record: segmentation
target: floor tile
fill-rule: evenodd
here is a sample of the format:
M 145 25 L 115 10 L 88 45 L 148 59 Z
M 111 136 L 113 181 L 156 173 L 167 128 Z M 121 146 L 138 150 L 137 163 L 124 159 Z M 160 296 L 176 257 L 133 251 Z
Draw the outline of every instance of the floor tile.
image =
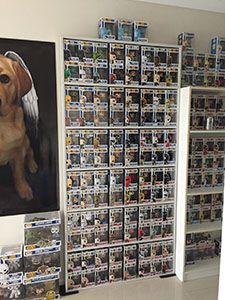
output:
M 191 300 L 217 300 L 218 296 L 218 289 L 216 287 L 212 287 L 210 288 L 206 288 L 198 290 L 193 291 L 189 291 L 188 295 L 190 296 Z

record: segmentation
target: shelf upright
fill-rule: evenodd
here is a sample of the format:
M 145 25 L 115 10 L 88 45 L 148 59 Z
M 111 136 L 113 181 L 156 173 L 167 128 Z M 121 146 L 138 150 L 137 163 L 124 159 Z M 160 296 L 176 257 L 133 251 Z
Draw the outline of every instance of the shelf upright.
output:
M 179 143 L 177 151 L 178 152 L 177 193 L 177 197 L 176 244 L 176 275 L 182 282 L 188 280 L 215 275 L 219 273 L 219 257 L 215 257 L 212 261 L 208 260 L 203 260 L 202 262 L 186 265 L 186 258 L 185 254 L 187 234 L 210 233 L 221 230 L 222 224 L 220 220 L 212 222 L 199 223 L 200 221 L 195 224 L 187 224 L 187 214 L 189 213 L 187 209 L 188 203 L 188 197 L 197 196 L 203 197 L 209 195 L 223 194 L 224 186 L 210 186 L 188 187 L 190 179 L 188 181 L 188 173 L 190 165 L 189 159 L 190 141 L 193 138 L 205 139 L 212 138 L 224 138 L 225 142 L 225 133 L 224 129 L 211 129 L 211 130 L 191 128 L 191 108 L 193 96 L 216 96 L 225 96 L 225 88 L 192 87 L 190 86 L 180 89 L 180 99 L 179 120 L 178 124 L 179 132 L 178 139 Z

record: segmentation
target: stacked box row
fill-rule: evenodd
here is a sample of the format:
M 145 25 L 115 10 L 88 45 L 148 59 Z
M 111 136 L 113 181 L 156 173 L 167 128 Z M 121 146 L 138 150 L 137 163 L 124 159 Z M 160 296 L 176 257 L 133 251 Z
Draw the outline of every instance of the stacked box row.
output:
M 222 192 L 217 194 L 211 194 L 188 196 L 187 209 L 187 223 L 190 224 L 196 224 L 210 222 L 218 221 L 222 221 L 223 201 L 223 196 Z
M 95 211 L 74 212 L 68 213 L 67 217 L 68 251 L 72 251 L 78 249 L 88 247 L 93 247 L 101 245 L 128 243 L 139 240 L 149 240 L 169 238 L 173 237 L 174 215 L 174 204 L 165 204 L 163 205 L 156 205 L 139 207 L 133 207 L 105 209 L 93 210 Z
M 216 231 L 214 232 L 195 233 L 187 234 L 186 237 L 186 249 L 185 253 L 186 259 L 186 265 L 195 264 L 203 260 L 211 259 L 215 258 L 219 256 L 221 251 L 221 231 Z
M 177 97 L 177 90 L 155 90 L 144 88 L 141 89 L 137 88 L 109 87 L 73 86 L 66 86 L 65 91 L 66 108 L 65 117 L 66 126 L 102 126 L 100 127 L 110 126 L 172 126 L 176 125 Z
M 24 295 L 25 299 L 59 299 L 59 275 L 61 271 L 60 260 L 61 243 L 60 226 L 61 222 L 59 212 L 49 212 L 47 213 L 31 214 L 25 216 L 24 229 L 25 234 L 24 257 L 24 276 L 23 280 L 24 288 Z
M 123 19 L 116 20 L 116 19 L 102 17 L 99 21 L 98 26 L 98 30 L 99 38 L 103 39 L 107 39 L 116 40 L 116 39 L 124 41 L 149 42 L 148 41 L 146 34 L 147 35 L 148 22 L 140 21 L 135 21 Z
M 225 63 L 224 38 L 217 37 L 212 40 L 211 45 L 211 53 L 198 53 L 196 54 L 192 44 L 194 37 L 194 33 L 181 33 L 178 37 L 178 44 L 182 46 L 182 86 L 187 86 L 191 85 L 198 86 L 204 86 L 213 87 L 211 86 L 224 87 L 225 85 Z
M 171 168 L 151 168 L 129 169 L 125 170 L 119 169 L 113 170 L 74 172 L 67 172 L 67 211 L 79 209 L 94 208 L 112 206 L 117 206 L 141 204 L 150 204 L 167 202 L 174 200 L 175 188 L 175 170 L 172 166 Z
M 191 110 L 190 129 L 195 130 L 203 130 L 205 129 L 210 130 L 225 129 L 225 97 L 218 95 L 193 95 L 191 103 Z
M 140 129 L 129 129 L 125 130 L 121 129 L 109 130 L 66 130 L 67 138 L 66 136 L 67 169 L 69 170 L 75 168 L 112 167 L 148 165 L 169 165 L 175 163 L 176 151 L 176 130 L 168 129 L 160 130 Z
M 2 247 L 0 253 L 0 299 L 24 299 L 23 288 L 23 262 L 22 245 L 16 245 L 14 246 Z
M 179 59 L 179 48 L 165 47 L 159 47 L 144 45 L 143 46 L 132 44 L 98 42 L 75 40 L 64 40 L 64 57 L 65 65 L 64 74 L 66 82 L 93 83 L 105 84 L 134 85 L 167 86 L 178 87 L 179 71 L 178 67 Z
M 69 290 L 108 283 L 124 280 L 135 279 L 133 278 L 160 275 L 165 275 L 173 272 L 173 264 L 174 266 L 173 256 L 174 250 L 173 241 L 165 241 L 163 242 L 145 243 L 137 245 L 137 244 L 116 247 L 97 249 L 95 250 L 72 253 L 68 255 L 68 284 Z
M 224 184 L 224 159 L 225 143 L 225 139 L 220 137 L 221 138 L 192 138 L 190 141 L 189 162 L 188 185 L 190 188 L 211 187 L 222 187 Z

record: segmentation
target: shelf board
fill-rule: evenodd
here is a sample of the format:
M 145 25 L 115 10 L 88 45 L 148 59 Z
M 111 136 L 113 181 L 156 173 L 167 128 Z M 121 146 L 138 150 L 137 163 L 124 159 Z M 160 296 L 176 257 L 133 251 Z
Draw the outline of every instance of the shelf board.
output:
M 194 93 L 197 92 L 195 93 L 200 92 L 204 92 L 208 93 L 206 92 L 216 93 L 225 92 L 225 88 L 223 87 L 212 87 L 196 86 L 191 86 L 187 88 L 191 88 L 191 89 Z
M 66 129 L 69 130 L 107 130 L 122 130 L 120 129 L 132 130 L 136 129 L 149 130 L 156 129 L 154 130 L 164 129 L 168 129 L 168 130 L 172 129 L 176 129 L 178 127 L 174 126 L 159 126 L 155 125 L 157 126 L 104 126 L 100 127 L 94 126 L 66 126 Z
M 118 84 L 94 83 L 75 82 L 69 82 L 65 81 L 64 84 L 66 86 L 85 86 L 102 87 L 110 87 L 121 88 L 142 89 L 140 88 L 145 89 L 162 90 L 178 90 L 179 88 L 179 86 L 160 86 L 142 85 L 134 85 Z
M 215 258 L 206 260 L 204 260 L 196 262 L 196 264 L 185 266 L 185 280 L 192 280 L 207 277 L 214 276 L 219 274 L 220 260 L 219 256 Z
M 225 130 L 190 130 L 190 135 L 191 137 L 198 136 L 202 136 L 200 137 L 207 136 L 223 135 L 225 135 Z
M 68 172 L 87 171 L 96 171 L 109 170 L 126 169 L 132 169 L 149 168 L 169 168 L 177 166 L 174 164 L 163 165 L 159 165 L 155 164 L 157 165 L 144 165 L 124 166 L 106 167 L 100 167 L 102 166 L 97 167 L 93 167 L 77 168 L 73 168 L 65 170 Z
M 169 201 L 164 201 L 152 203 L 153 202 L 145 203 L 127 204 L 122 205 L 97 207 L 87 208 L 80 208 L 71 210 L 67 210 L 66 213 L 69 214 L 77 212 L 94 211 L 103 210 L 108 209 L 106 210 L 113 209 L 122 208 L 139 207 L 153 206 L 158 205 L 163 205 L 174 204 L 175 206 L 175 201 L 173 200 Z
M 196 224 L 189 224 L 187 225 L 187 229 L 186 233 L 195 233 L 206 232 L 210 232 L 215 231 L 222 230 L 222 222 L 220 221 L 214 221 L 216 222 L 211 222 Z
M 224 187 L 222 186 L 220 187 L 210 187 L 200 188 L 188 189 L 187 196 L 200 195 L 212 194 L 223 193 L 224 191 Z
M 109 248 L 123 246 L 138 244 L 147 243 L 151 243 L 165 241 L 172 241 L 174 240 L 174 236 L 169 237 L 154 239 L 138 240 L 129 242 L 125 242 L 110 244 L 105 244 L 94 246 L 82 248 L 79 248 L 71 250 L 67 250 L 67 253 L 81 252 L 83 251 L 99 249 L 105 248 Z

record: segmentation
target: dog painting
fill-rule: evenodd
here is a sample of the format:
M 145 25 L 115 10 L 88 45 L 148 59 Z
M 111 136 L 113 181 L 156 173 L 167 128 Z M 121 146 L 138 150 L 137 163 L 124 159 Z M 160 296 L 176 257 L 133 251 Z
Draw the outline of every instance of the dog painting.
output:
M 55 62 L 55 43 L 6 39 L 0 39 L 0 215 L 6 215 L 30 213 L 53 210 L 58 209 L 58 184 L 57 119 L 57 114 Z

